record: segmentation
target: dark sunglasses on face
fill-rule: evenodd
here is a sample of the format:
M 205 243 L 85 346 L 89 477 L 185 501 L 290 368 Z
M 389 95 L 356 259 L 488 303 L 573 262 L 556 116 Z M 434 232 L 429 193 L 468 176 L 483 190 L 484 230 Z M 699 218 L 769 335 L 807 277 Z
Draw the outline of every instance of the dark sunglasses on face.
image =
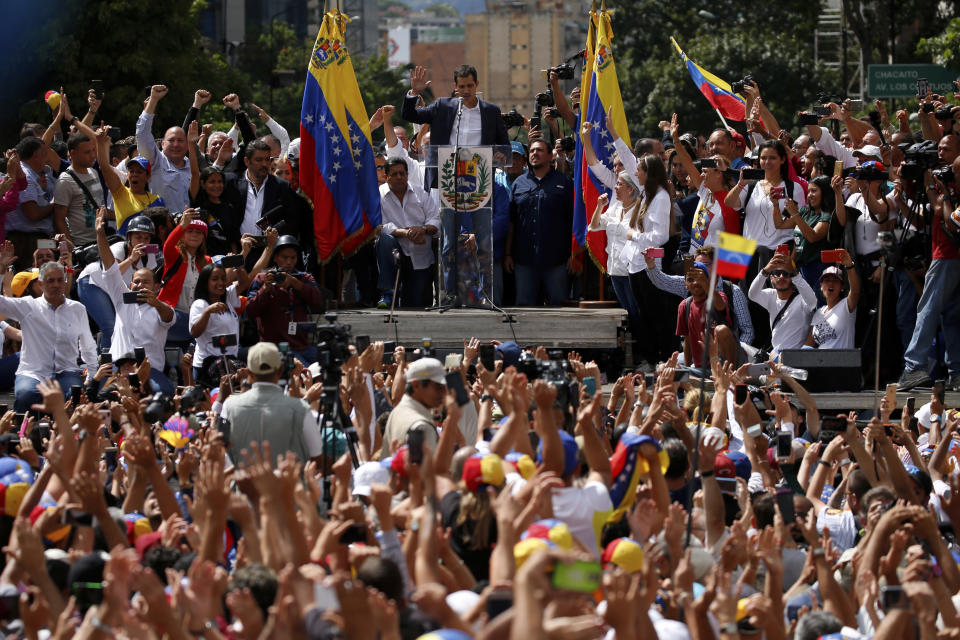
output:
M 770 273 L 771 277 L 791 277 L 791 274 L 785 270 L 775 270 Z

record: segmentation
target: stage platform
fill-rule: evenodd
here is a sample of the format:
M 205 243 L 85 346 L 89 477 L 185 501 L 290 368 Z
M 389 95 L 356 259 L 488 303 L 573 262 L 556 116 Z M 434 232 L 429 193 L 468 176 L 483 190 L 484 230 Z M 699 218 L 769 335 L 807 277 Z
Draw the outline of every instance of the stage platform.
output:
M 548 348 L 583 349 L 615 349 L 621 346 L 619 328 L 625 324 L 627 315 L 621 308 L 589 309 L 559 307 L 541 308 L 504 308 L 506 315 L 491 310 L 479 309 L 452 309 L 443 313 L 435 311 L 411 310 L 395 311 L 391 324 L 388 310 L 369 309 L 336 311 L 339 322 L 350 325 L 352 335 L 369 335 L 372 340 L 396 340 L 404 346 L 418 345 L 425 337 L 431 338 L 433 347 L 439 349 L 462 349 L 463 339 L 473 336 L 483 340 L 516 340 L 522 346 L 542 345 Z

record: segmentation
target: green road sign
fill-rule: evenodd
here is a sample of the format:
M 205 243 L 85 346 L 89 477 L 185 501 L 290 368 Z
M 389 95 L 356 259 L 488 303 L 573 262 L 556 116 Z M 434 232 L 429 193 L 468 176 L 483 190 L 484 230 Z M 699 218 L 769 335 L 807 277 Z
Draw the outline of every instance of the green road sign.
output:
M 952 82 L 960 77 L 957 72 L 942 66 L 930 64 L 873 64 L 868 66 L 867 93 L 871 98 L 908 98 L 916 96 L 917 80 L 921 78 L 927 78 L 932 91 L 941 95 L 953 93 L 954 89 Z

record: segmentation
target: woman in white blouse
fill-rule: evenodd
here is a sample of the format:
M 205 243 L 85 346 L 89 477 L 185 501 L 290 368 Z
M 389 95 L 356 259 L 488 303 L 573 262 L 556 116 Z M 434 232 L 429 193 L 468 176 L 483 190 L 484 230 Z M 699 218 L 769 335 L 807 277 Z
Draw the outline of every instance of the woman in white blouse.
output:
M 622 170 L 618 175 L 614 188 L 615 198 L 611 205 L 606 194 L 600 195 L 590 225 L 591 230 L 605 229 L 607 239 L 607 260 L 606 269 L 621 307 L 628 312 L 631 334 L 636 336 L 640 326 L 640 314 L 630 284 L 630 265 L 624 255 L 624 248 L 627 243 L 631 211 L 637 203 L 640 193 L 640 188 L 635 175 Z
M 677 344 L 674 313 L 669 313 L 671 306 L 665 294 L 653 285 L 645 271 L 646 266 L 643 254 L 650 249 L 661 248 L 669 240 L 672 204 L 665 165 L 658 155 L 648 154 L 639 159 L 636 172 L 637 184 L 641 187 L 639 198 L 629 210 L 629 221 L 622 258 L 627 262 L 632 291 L 639 310 L 642 327 L 635 336 L 643 359 L 651 366 L 670 357 Z

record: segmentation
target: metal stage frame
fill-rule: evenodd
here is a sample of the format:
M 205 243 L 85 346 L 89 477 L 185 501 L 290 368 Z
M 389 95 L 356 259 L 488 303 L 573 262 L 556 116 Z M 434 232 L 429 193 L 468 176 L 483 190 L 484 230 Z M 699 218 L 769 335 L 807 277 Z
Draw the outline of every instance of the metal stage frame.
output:
M 485 309 L 452 309 L 444 313 L 420 310 L 395 310 L 391 323 L 389 311 L 378 309 L 336 310 L 338 321 L 350 325 L 353 335 L 369 335 L 372 340 L 395 340 L 404 345 L 418 345 L 425 336 L 431 338 L 433 348 L 462 349 L 464 339 L 474 336 L 482 340 L 513 340 L 515 332 L 517 342 L 522 346 L 542 345 L 548 348 L 582 349 L 622 349 L 627 313 L 621 308 L 585 309 L 572 307 L 518 308 L 504 308 L 505 314 Z

